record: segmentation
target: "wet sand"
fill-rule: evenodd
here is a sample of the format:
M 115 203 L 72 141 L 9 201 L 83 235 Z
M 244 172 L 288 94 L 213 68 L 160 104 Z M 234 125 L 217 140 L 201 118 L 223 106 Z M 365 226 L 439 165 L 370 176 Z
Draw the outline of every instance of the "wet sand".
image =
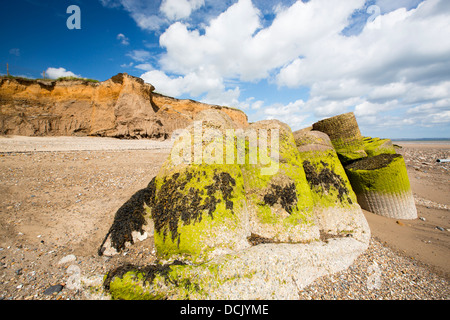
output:
M 382 217 L 366 211 L 365 215 L 371 228 L 372 236 L 377 238 L 388 246 L 424 263 L 436 272 L 450 280 L 450 163 L 438 163 L 437 159 L 450 159 L 450 144 L 445 144 L 441 142 L 431 142 L 421 143 L 419 142 L 393 142 L 401 147 L 396 151 L 404 156 L 410 181 L 416 204 L 419 219 L 411 220 L 398 220 Z

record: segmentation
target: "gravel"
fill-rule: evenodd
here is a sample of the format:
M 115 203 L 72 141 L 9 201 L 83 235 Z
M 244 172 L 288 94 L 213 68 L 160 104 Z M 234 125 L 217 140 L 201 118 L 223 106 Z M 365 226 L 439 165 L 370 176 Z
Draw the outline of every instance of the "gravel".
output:
M 300 299 L 311 300 L 396 300 L 450 300 L 450 282 L 432 272 L 429 268 L 418 261 L 403 255 L 392 250 L 376 239 L 372 237 L 368 250 L 358 257 L 355 261 L 347 270 L 323 277 L 319 279 L 299 292 Z

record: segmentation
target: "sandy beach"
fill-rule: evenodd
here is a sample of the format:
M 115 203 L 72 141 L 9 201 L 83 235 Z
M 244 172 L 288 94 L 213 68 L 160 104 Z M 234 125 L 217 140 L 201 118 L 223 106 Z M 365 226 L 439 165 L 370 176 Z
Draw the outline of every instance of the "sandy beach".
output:
M 94 286 L 100 284 L 105 273 L 115 267 L 127 263 L 143 265 L 156 261 L 151 237 L 127 249 L 124 253 L 110 258 L 98 256 L 97 250 L 112 223 L 116 210 L 137 191 L 147 186 L 169 154 L 171 141 L 130 140 L 126 141 L 106 138 L 56 137 L 39 138 L 23 137 L 0 137 L 0 300 L 102 299 L 94 290 L 68 289 L 71 273 L 68 266 L 75 263 L 80 269 L 83 282 Z M 398 152 L 404 156 L 417 207 L 419 220 L 395 220 L 365 212 L 372 234 L 371 246 L 347 270 L 321 278 L 298 292 L 299 299 L 450 299 L 450 163 L 440 163 L 435 160 L 450 158 L 450 143 L 414 143 L 398 141 Z M 60 290 L 52 294 L 45 293 L 46 289 L 61 284 Z M 76 259 L 69 262 L 60 260 L 69 256 Z

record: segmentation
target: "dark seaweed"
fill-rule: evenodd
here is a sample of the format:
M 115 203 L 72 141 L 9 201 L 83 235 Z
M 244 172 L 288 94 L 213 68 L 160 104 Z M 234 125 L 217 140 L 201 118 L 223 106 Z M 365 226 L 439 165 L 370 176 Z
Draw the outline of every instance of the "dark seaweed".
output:
M 132 231 L 137 231 L 144 234 L 143 226 L 146 224 L 145 217 L 146 214 L 145 205 L 152 207 L 155 202 L 155 194 L 156 190 L 155 179 L 153 179 L 146 188 L 139 191 L 132 196 L 127 202 L 122 205 L 116 213 L 113 223 L 110 229 L 102 243 L 98 251 L 98 255 L 102 255 L 104 250 L 103 246 L 108 237 L 111 236 L 111 245 L 118 251 L 124 249 L 126 241 L 133 243 Z
M 269 190 L 264 197 L 264 203 L 271 206 L 279 202 L 285 211 L 286 210 L 290 214 L 292 214 L 293 209 L 297 203 L 298 200 L 296 191 L 296 187 L 294 183 L 289 184 L 289 185 L 282 187 L 278 185 L 272 185 Z
M 401 157 L 401 155 L 399 154 L 380 154 L 380 155 L 369 157 L 355 161 L 345 167 L 346 169 L 361 170 L 373 170 L 380 169 L 386 167 L 396 158 Z
M 254 246 L 260 244 L 272 243 L 276 243 L 277 242 L 272 239 L 263 237 L 253 233 L 251 233 L 251 236 L 247 237 L 248 242 L 252 245 Z
M 169 275 L 172 266 L 182 265 L 186 265 L 186 264 L 175 259 L 174 263 L 162 265 L 158 264 L 142 266 L 138 266 L 131 264 L 127 264 L 116 268 L 108 272 L 106 277 L 103 283 L 104 288 L 108 291 L 110 290 L 110 285 L 114 278 L 123 278 L 124 275 L 129 272 L 134 272 L 139 273 L 143 275 L 143 280 L 144 284 L 146 283 L 151 284 L 157 275 L 162 276 L 165 280 L 166 283 L 171 283 L 175 285 L 179 285 L 176 281 L 170 278 Z
M 343 178 L 331 170 L 328 163 L 321 161 L 323 168 L 319 172 L 313 164 L 312 164 L 307 160 L 303 162 L 304 172 L 305 170 L 306 178 L 311 187 L 320 187 L 328 192 L 329 192 L 332 187 L 338 191 L 338 197 L 341 202 L 347 201 L 350 205 L 352 202 L 348 195 L 349 195 L 349 191 Z
M 154 221 L 156 233 L 162 233 L 165 239 L 168 229 L 172 237 L 172 241 L 180 242 L 180 235 L 178 231 L 178 224 L 180 219 L 185 225 L 194 224 L 202 221 L 202 214 L 206 211 L 211 218 L 214 219 L 214 213 L 218 204 L 223 200 L 227 209 L 233 213 L 233 203 L 231 200 L 236 181 L 231 177 L 229 173 L 223 172 L 218 173 L 214 172 L 213 179 L 213 183 L 205 187 L 206 193 L 204 197 L 204 190 L 202 190 L 191 187 L 187 193 L 184 189 L 188 181 L 194 179 L 198 182 L 199 175 L 203 175 L 202 179 L 206 179 L 206 173 L 192 173 L 190 172 L 186 174 L 186 180 L 179 180 L 179 175 L 175 174 L 169 178 L 165 178 L 156 198 L 152 210 L 152 217 Z M 216 197 L 216 191 L 221 191 L 222 197 Z

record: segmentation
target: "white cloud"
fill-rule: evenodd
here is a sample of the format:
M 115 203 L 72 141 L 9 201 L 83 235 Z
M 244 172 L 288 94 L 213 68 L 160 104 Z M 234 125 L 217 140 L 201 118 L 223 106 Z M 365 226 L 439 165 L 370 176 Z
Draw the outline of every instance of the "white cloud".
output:
M 119 40 L 120 41 L 122 45 L 128 46 L 130 44 L 129 39 L 130 38 L 127 38 L 124 34 L 120 33 L 117 36 L 117 40 Z
M 361 103 L 355 106 L 355 115 L 362 118 L 365 117 L 370 117 L 376 115 L 381 112 L 385 112 L 393 109 L 398 106 L 398 101 L 396 100 L 392 100 L 394 101 L 389 101 L 385 103 L 379 104 L 381 103 L 373 103 L 368 101 L 364 101 Z
M 311 87 L 309 105 L 318 100 L 325 104 L 315 108 L 315 115 L 330 116 L 346 111 L 354 111 L 361 123 L 367 127 L 396 127 L 414 124 L 425 126 L 430 123 L 439 124 L 450 124 L 445 110 L 436 109 L 436 101 L 445 101 L 450 98 L 449 78 L 450 72 L 450 41 L 447 36 L 450 32 L 450 5 L 446 10 L 435 10 L 446 1 L 428 0 L 408 12 L 404 7 L 393 10 L 386 7 L 382 11 L 389 12 L 378 17 L 378 28 L 365 26 L 360 34 L 348 38 L 336 31 L 328 37 L 319 36 L 313 41 L 309 42 L 300 56 L 282 68 L 276 77 L 278 85 L 293 88 L 304 86 Z M 390 117 L 396 121 L 386 121 Z
M 329 38 L 320 37 L 310 43 L 302 58 L 297 58 L 281 70 L 277 78 L 278 84 L 293 87 L 304 85 L 309 86 L 326 81 L 334 81 L 336 86 L 349 79 L 353 79 L 357 83 L 379 86 L 384 86 L 393 83 L 401 83 L 415 82 L 421 79 L 423 74 L 429 71 L 429 67 L 449 69 L 449 63 L 447 58 L 450 52 L 450 42 L 444 34 L 450 32 L 450 26 L 447 22 L 448 16 L 420 17 L 421 11 L 437 3 L 437 0 L 430 0 L 423 3 L 416 9 L 407 11 L 403 8 L 378 17 L 380 24 L 380 29 L 365 28 L 360 35 L 352 37 L 345 37 L 337 32 Z
M 128 55 L 140 63 L 136 68 L 146 71 L 141 78 L 152 83 L 160 92 L 175 96 L 188 94 L 206 101 L 237 106 L 263 117 L 282 117 L 289 123 L 304 124 L 311 120 L 305 113 L 317 119 L 353 110 L 364 125 L 377 126 L 437 123 L 441 124 L 448 120 L 446 107 L 450 98 L 450 23 L 450 6 L 448 0 L 401 0 L 396 2 L 381 0 L 374 2 L 382 10 L 374 22 L 358 19 L 360 31 L 347 37 L 342 31 L 347 27 L 352 16 L 357 10 L 364 13 L 368 4 L 363 0 L 334 1 L 324 0 L 297 1 L 293 3 L 271 4 L 275 18 L 268 23 L 263 14 L 269 13 L 266 6 L 262 13 L 256 4 L 261 1 L 239 0 L 203 24 L 193 24 L 191 20 L 174 21 L 192 17 L 194 11 L 211 5 L 207 0 L 180 0 L 177 8 L 172 0 L 164 0 L 159 8 L 150 12 L 136 0 L 115 0 L 127 9 L 142 28 L 150 30 L 167 23 L 167 27 L 160 36 L 160 45 L 165 51 L 159 57 L 156 71 L 147 63 L 151 54 L 144 50 L 133 51 Z M 256 98 L 240 99 L 242 82 L 255 82 L 264 80 L 281 88 L 309 88 L 309 97 L 289 103 L 265 105 L 264 93 Z
M 212 103 L 212 101 L 219 101 L 216 99 L 218 93 L 223 93 L 225 88 L 221 78 L 215 77 L 213 73 L 211 73 L 206 70 L 202 70 L 198 73 L 190 73 L 184 76 L 173 76 L 171 77 L 162 71 L 158 70 L 153 70 L 145 73 L 140 77 L 145 81 L 155 86 L 156 90 L 157 91 L 166 95 L 177 96 L 188 93 L 192 96 L 197 97 L 202 94 L 208 92 L 210 96 L 204 99 Z
M 104 7 L 111 8 L 122 8 L 128 12 L 131 17 L 141 29 L 151 31 L 158 31 L 169 25 L 171 21 L 189 18 L 192 13 L 200 8 L 205 4 L 205 0 L 164 0 L 160 1 L 140 0 L 99 0 Z
M 202 35 L 199 29 L 191 29 L 185 24 L 178 22 L 170 26 L 160 37 L 160 44 L 168 51 L 161 59 L 162 67 L 173 72 L 184 73 L 193 72 L 198 65 L 211 64 L 225 77 L 238 77 L 244 81 L 254 81 L 267 78 L 272 71 L 285 65 L 301 55 L 308 52 L 307 48 L 317 39 L 322 38 L 324 42 L 333 32 L 337 34 L 345 27 L 348 17 L 354 9 L 363 4 L 364 0 L 350 0 L 336 6 L 325 0 L 317 0 L 306 3 L 299 1 L 295 3 L 289 8 L 279 9 L 276 18 L 269 27 L 262 29 L 261 14 L 257 7 L 249 0 L 240 0 L 216 18 L 212 19 Z
M 58 68 L 49 67 L 46 71 L 46 76 L 50 78 L 51 79 L 56 79 L 62 77 L 75 77 L 80 78 L 80 76 L 79 75 L 75 75 L 73 72 L 69 71 L 62 67 Z
M 162 26 L 167 24 L 167 20 L 164 18 L 158 15 L 160 3 L 159 1 L 135 0 L 100 0 L 100 3 L 104 6 L 108 8 L 122 8 L 128 12 L 132 18 L 141 29 L 146 30 L 154 31 L 159 30 Z
M 131 68 L 134 64 L 135 63 L 131 62 L 127 64 L 122 64 L 121 67 L 124 68 Z
M 144 62 L 149 59 L 150 59 L 151 55 L 150 52 L 149 52 L 145 50 L 134 50 L 130 52 L 126 54 L 126 55 L 134 60 L 134 61 L 139 62 Z
M 140 70 L 149 71 L 154 70 L 153 66 L 151 64 L 147 63 L 142 63 L 144 64 L 139 64 L 135 66 L 135 68 Z
M 276 104 L 267 107 L 262 110 L 262 114 L 259 116 L 263 119 L 277 119 L 284 122 L 289 124 L 292 130 L 296 130 L 305 127 L 309 126 L 311 124 L 309 120 L 311 116 L 311 113 L 306 111 L 311 108 L 301 99 L 300 99 L 286 105 Z
M 192 12 L 198 9 L 205 4 L 204 0 L 163 0 L 160 7 L 160 11 L 164 13 L 166 17 L 170 20 L 176 20 L 186 18 L 190 16 Z
M 166 95 L 177 97 L 183 94 L 183 88 L 184 86 L 182 77 L 176 78 L 171 78 L 163 72 L 159 70 L 152 70 L 154 71 L 149 71 L 141 75 L 141 78 L 147 83 L 149 83 L 155 86 L 157 92 L 162 93 Z
M 245 54 L 245 46 L 251 38 L 253 33 L 260 27 L 259 14 L 259 10 L 254 6 L 250 0 L 240 0 L 210 22 L 202 36 L 199 29 L 189 30 L 187 25 L 179 22 L 173 24 L 160 36 L 160 45 L 166 49 L 166 54 L 162 56 L 161 63 L 164 69 L 178 73 L 185 74 L 196 71 L 198 67 L 207 65 L 215 70 L 225 77 L 232 77 L 239 74 L 251 61 Z

